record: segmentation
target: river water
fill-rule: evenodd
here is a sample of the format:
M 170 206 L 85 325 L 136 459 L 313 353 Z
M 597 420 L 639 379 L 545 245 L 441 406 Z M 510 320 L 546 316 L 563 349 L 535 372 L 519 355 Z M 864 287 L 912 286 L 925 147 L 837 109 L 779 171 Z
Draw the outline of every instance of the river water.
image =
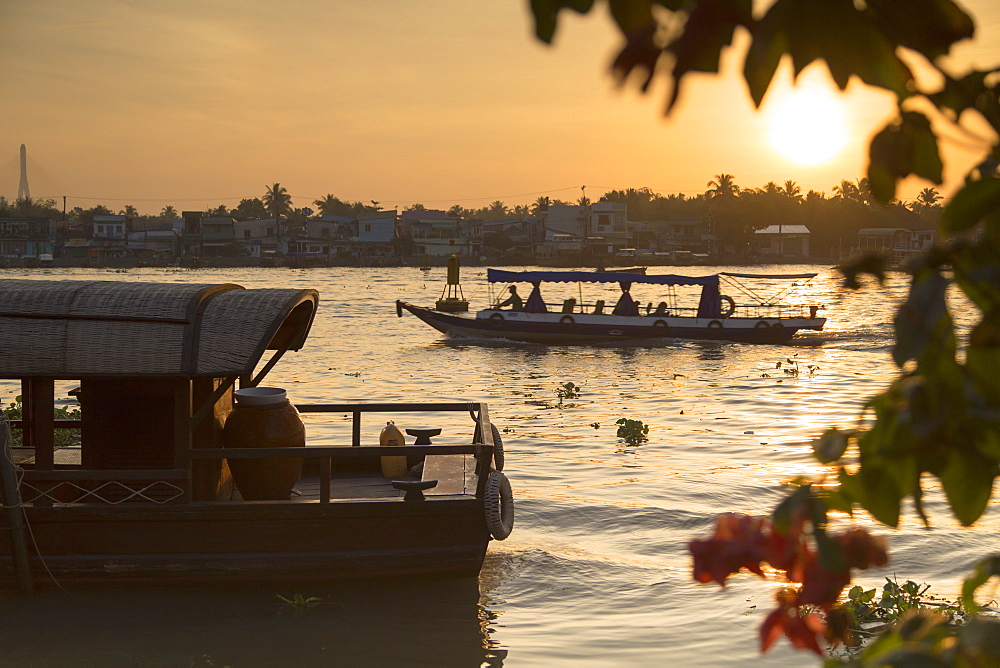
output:
M 905 277 L 891 275 L 885 287 L 843 292 L 832 269 L 824 266 L 753 267 L 753 272 L 819 272 L 797 295 L 825 306 L 826 330 L 789 346 L 675 340 L 657 344 L 558 346 L 448 340 L 413 317 L 396 318 L 395 299 L 431 305 L 444 289 L 444 268 L 347 268 L 204 270 L 2 270 L 0 278 L 236 283 L 248 287 L 316 288 L 322 300 L 310 339 L 301 351 L 284 356 L 264 384 L 286 387 L 293 402 L 485 400 L 502 434 L 516 502 L 516 524 L 510 539 L 492 543 L 479 581 L 349 585 L 294 591 L 252 586 L 240 590 L 44 591 L 29 601 L 0 597 L 0 663 L 7 665 L 300 666 L 326 665 L 529 666 L 647 666 L 815 665 L 815 660 L 781 642 L 764 657 L 758 653 L 757 629 L 771 607 L 776 581 L 738 575 L 725 589 L 693 582 L 686 543 L 711 532 L 716 513 L 768 514 L 780 497 L 782 483 L 800 476 L 820 476 L 825 470 L 811 456 L 808 440 L 828 426 L 853 426 L 861 404 L 891 380 L 892 311 L 906 293 Z M 974 561 L 997 548 L 1000 517 L 995 508 L 973 529 L 962 529 L 948 516 L 936 486 L 925 503 L 935 527 L 924 530 L 909 507 L 899 530 L 872 527 L 888 537 L 893 561 L 883 569 L 862 574 L 861 584 L 878 587 L 887 576 L 930 583 L 933 593 L 953 598 Z M 616 437 L 616 419 L 639 419 L 650 427 L 647 444 L 631 447 Z M 486 301 L 485 269 L 464 268 L 463 289 L 475 309 Z M 311 443 L 338 438 L 344 424 L 306 422 Z M 665 268 L 669 272 L 697 275 L 747 268 Z M 320 599 L 307 610 L 281 603 L 296 594 Z M 581 388 L 578 397 L 559 400 L 557 389 L 570 381 Z M 17 387 L 0 384 L 0 401 L 11 401 Z M 800 372 L 785 374 L 790 359 Z

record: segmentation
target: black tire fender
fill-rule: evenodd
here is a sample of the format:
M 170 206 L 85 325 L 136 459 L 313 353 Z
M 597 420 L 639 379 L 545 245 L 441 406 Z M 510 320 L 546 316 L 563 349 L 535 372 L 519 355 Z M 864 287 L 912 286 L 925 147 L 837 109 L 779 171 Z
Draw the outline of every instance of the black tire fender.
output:
M 492 536 L 497 540 L 504 540 L 511 534 L 514 524 L 514 506 L 512 490 L 509 480 L 501 471 L 492 470 L 486 481 L 484 489 L 484 512 L 487 526 Z
M 494 313 L 489 316 L 489 324 L 494 328 L 498 328 L 502 327 L 505 321 L 504 316 L 500 313 Z
M 717 320 L 713 320 L 708 323 L 707 328 L 710 329 L 722 329 L 723 325 L 721 321 Z
M 570 315 L 565 315 L 560 318 L 559 324 L 564 325 L 571 325 L 575 324 L 575 319 Z
M 493 453 L 494 466 L 497 471 L 502 471 L 504 467 L 505 458 L 502 439 L 499 430 L 495 424 L 491 423 L 491 428 L 494 446 Z

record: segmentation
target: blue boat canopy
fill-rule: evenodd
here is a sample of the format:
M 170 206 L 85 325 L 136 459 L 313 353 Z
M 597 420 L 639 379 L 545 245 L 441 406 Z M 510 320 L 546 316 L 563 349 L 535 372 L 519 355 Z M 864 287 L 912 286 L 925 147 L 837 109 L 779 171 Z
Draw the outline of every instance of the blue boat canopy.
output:
M 532 283 L 547 282 L 625 283 L 634 284 L 691 285 L 705 286 L 718 284 L 719 279 L 718 275 L 696 277 L 675 275 L 646 275 L 623 272 L 540 271 L 532 271 L 518 272 L 488 268 L 488 281 L 508 283 L 515 282 L 528 282 Z
M 807 279 L 815 277 L 816 273 L 794 274 L 750 274 L 726 272 L 705 276 L 687 276 L 667 274 L 657 275 L 647 275 L 623 272 L 544 271 L 528 271 L 518 272 L 490 268 L 488 272 L 488 281 L 505 283 L 522 282 L 536 283 L 545 282 L 621 283 L 675 285 L 694 285 L 705 286 L 718 284 L 720 275 L 734 278 L 787 279 Z
M 816 273 L 790 274 L 749 274 L 724 272 L 719 275 L 724 276 L 738 278 L 753 278 L 776 279 L 810 279 L 816 276 Z

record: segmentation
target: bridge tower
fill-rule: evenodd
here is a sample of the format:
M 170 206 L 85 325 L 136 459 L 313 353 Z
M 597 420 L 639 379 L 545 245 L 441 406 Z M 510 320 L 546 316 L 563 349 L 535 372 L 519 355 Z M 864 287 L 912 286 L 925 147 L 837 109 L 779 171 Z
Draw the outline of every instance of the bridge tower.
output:
M 17 197 L 18 200 L 25 199 L 30 199 L 30 193 L 27 176 L 26 161 L 26 148 L 24 144 L 20 144 L 20 179 Z

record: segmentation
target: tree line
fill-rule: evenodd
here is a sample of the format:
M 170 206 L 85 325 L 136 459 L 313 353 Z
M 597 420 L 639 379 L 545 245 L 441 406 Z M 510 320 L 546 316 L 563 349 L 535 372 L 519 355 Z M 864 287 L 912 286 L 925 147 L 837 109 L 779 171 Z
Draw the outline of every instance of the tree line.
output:
M 807 226 L 812 234 L 812 242 L 819 250 L 852 244 L 861 228 L 892 228 L 931 229 L 938 225 L 941 209 L 941 197 L 935 188 L 924 188 L 914 201 L 907 203 L 894 199 L 884 205 L 875 201 L 868 179 L 844 180 L 833 186 L 831 195 L 813 190 L 804 193 L 793 179 L 780 184 L 769 182 L 760 187 L 747 188 L 739 186 L 733 174 L 720 173 L 707 183 L 705 192 L 691 196 L 680 193 L 663 195 L 645 187 L 607 191 L 602 199 L 626 204 L 629 220 L 640 222 L 686 219 L 710 221 L 714 232 L 721 242 L 740 245 L 750 241 L 753 231 L 774 224 Z M 206 214 L 248 219 L 283 216 L 292 223 L 301 222 L 314 215 L 332 215 L 359 218 L 376 214 L 380 209 L 380 201 L 351 201 L 329 194 L 312 202 L 312 207 L 295 207 L 288 189 L 277 182 L 267 186 L 262 196 L 242 199 L 236 207 L 230 208 L 223 204 L 206 210 Z M 446 210 L 451 217 L 488 222 L 539 215 L 552 205 L 590 205 L 590 200 L 583 196 L 572 202 L 540 196 L 533 203 L 509 206 L 498 199 L 481 208 L 466 208 L 456 204 Z M 126 215 L 143 222 L 169 222 L 180 215 L 175 206 L 167 205 L 156 215 L 143 215 L 131 204 L 116 211 L 102 204 L 86 209 L 78 206 L 67 212 L 69 218 L 89 224 L 95 215 Z M 0 196 L 0 216 L 44 216 L 60 219 L 63 214 L 53 199 L 21 199 L 11 202 Z M 404 211 L 426 211 L 424 204 L 414 203 Z

